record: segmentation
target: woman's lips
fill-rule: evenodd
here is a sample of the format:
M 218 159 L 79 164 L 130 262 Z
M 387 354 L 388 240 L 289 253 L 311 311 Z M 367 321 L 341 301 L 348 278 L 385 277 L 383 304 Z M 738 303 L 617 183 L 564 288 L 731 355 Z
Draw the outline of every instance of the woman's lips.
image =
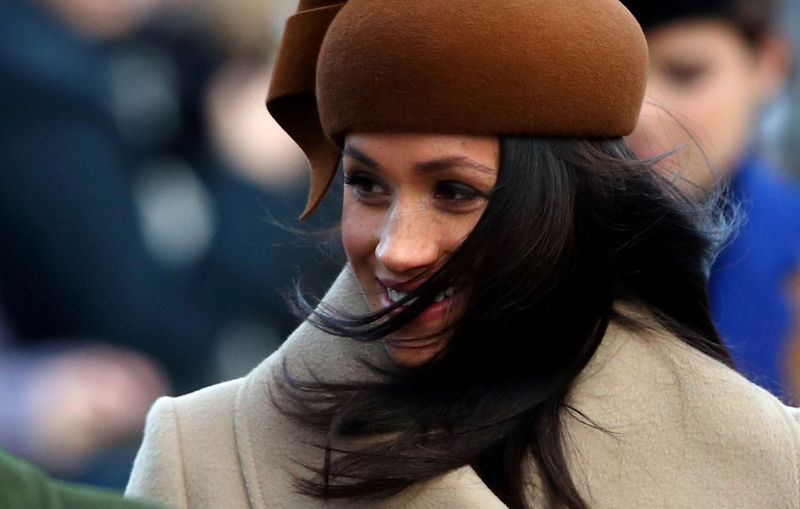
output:
M 419 324 L 435 320 L 442 321 L 451 311 L 456 293 L 454 287 L 450 287 L 437 296 L 435 301 L 426 308 L 418 315 L 414 319 L 411 323 L 415 323 Z M 381 298 L 381 303 L 383 307 L 390 307 L 403 298 L 408 293 L 391 288 L 380 282 L 382 287 Z M 400 305 L 390 313 L 393 315 L 399 313 L 405 306 Z

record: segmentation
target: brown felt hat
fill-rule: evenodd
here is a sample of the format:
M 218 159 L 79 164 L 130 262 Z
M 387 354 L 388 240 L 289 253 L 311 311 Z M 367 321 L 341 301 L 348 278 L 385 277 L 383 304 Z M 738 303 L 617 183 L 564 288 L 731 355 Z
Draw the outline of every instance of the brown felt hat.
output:
M 300 219 L 305 219 L 317 208 L 334 176 L 344 137 L 349 132 L 411 132 L 459 134 L 511 134 L 537 136 L 616 137 L 631 133 L 636 124 L 646 86 L 647 50 L 644 34 L 630 12 L 617 0 L 301 0 L 297 13 L 288 20 L 267 100 L 269 111 L 306 154 L 312 166 L 311 185 L 307 206 Z

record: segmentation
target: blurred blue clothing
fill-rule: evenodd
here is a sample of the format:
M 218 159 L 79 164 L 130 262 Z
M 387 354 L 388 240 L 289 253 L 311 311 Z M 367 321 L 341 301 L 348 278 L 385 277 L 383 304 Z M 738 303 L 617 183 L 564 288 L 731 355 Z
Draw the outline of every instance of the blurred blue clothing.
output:
M 37 362 L 27 356 L 23 357 L 14 350 L 14 342 L 11 334 L 6 326 L 4 318 L 0 309 L 0 446 L 15 454 L 29 457 L 31 450 L 27 432 L 29 428 L 30 418 L 27 411 L 25 399 L 19 395 L 24 394 L 31 371 L 35 368 Z
M 743 160 L 731 181 L 733 198 L 740 203 L 744 217 L 738 236 L 724 249 L 713 266 L 709 283 L 710 303 L 715 324 L 730 350 L 738 369 L 752 380 L 780 397 L 789 396 L 785 379 L 786 359 L 793 320 L 792 298 L 789 286 L 791 278 L 800 270 L 800 186 L 757 153 L 752 153 Z

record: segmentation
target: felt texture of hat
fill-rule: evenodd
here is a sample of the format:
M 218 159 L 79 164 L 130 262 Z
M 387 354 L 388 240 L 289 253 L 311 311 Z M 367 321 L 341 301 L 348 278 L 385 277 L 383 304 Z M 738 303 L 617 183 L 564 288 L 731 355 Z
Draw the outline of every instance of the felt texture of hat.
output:
M 716 16 L 725 16 L 734 9 L 737 0 L 671 0 L 667 1 L 647 0 L 622 0 L 623 4 L 631 11 L 645 31 L 685 18 Z
M 321 0 L 302 0 L 296 14 L 288 21 L 274 71 L 267 104 L 272 115 L 305 152 L 312 166 L 310 197 L 301 219 L 308 217 L 320 203 L 333 178 L 345 135 L 354 132 L 408 132 L 462 134 L 507 134 L 537 136 L 614 137 L 629 134 L 636 125 L 646 85 L 647 49 L 644 35 L 631 13 L 617 0 L 350 0 L 346 3 Z

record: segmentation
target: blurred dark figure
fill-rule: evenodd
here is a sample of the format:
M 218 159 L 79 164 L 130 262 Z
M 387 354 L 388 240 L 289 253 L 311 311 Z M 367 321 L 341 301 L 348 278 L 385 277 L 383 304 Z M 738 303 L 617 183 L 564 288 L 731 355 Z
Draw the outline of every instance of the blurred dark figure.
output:
M 169 330 L 166 308 L 146 315 L 142 309 L 159 304 L 153 299 L 162 294 L 157 274 L 143 252 L 131 200 L 127 157 L 106 106 L 109 99 L 104 83 L 104 52 L 76 28 L 69 28 L 45 11 L 55 5 L 3 0 L 0 4 L 0 110 L 3 135 L 0 141 L 0 290 L 8 324 L 2 347 L 3 444 L 62 475 L 76 475 L 96 452 L 111 447 L 134 445 L 148 402 L 168 389 L 156 360 L 136 350 L 158 356 L 169 336 L 149 334 L 156 326 Z M 112 24 L 103 26 L 112 32 L 123 27 Z M 100 345 L 90 337 L 112 342 Z M 74 16 L 68 8 L 63 15 Z M 162 297 L 161 306 L 170 302 Z
M 15 334 L 30 344 L 45 338 L 79 335 L 99 337 L 146 352 L 161 360 L 173 374 L 191 370 L 198 359 L 198 349 L 188 347 L 193 340 L 203 338 L 204 318 L 189 300 L 188 289 L 172 282 L 179 277 L 161 269 L 147 251 L 140 232 L 132 190 L 134 173 L 142 157 L 123 137 L 118 126 L 120 110 L 116 108 L 113 83 L 117 52 L 54 17 L 48 10 L 58 4 L 22 0 L 0 1 L 0 101 L 3 127 L 0 148 L 3 158 L 0 176 L 0 289 Z M 130 87 L 144 86 L 130 75 Z
M 729 184 L 735 202 L 740 204 L 743 222 L 736 238 L 722 252 L 711 271 L 709 286 L 711 308 L 716 326 L 727 343 L 739 370 L 756 382 L 790 402 L 793 396 L 792 365 L 787 360 L 793 347 L 792 333 L 797 320 L 800 292 L 794 283 L 800 273 L 800 187 L 762 154 L 754 138 L 762 107 L 779 93 L 787 77 L 790 60 L 789 41 L 771 25 L 774 3 L 769 0 L 690 0 L 667 3 L 624 0 L 645 29 L 650 53 L 648 96 L 637 130 L 629 140 L 640 155 L 648 156 L 680 147 L 670 161 L 677 162 L 685 180 L 706 190 L 719 183 Z
M 269 44 L 253 41 L 261 50 L 243 56 L 224 38 L 241 32 L 215 15 L 234 6 L 202 2 L 190 4 L 172 0 L 168 10 L 157 0 L 0 0 L 0 155 L 0 297 L 9 331 L 0 352 L 1 382 L 11 402 L 0 418 L 0 444 L 28 443 L 18 436 L 35 428 L 36 414 L 9 410 L 37 406 L 54 414 L 44 420 L 58 445 L 80 449 L 62 454 L 39 439 L 40 451 L 18 451 L 57 472 L 69 471 L 93 452 L 130 437 L 130 429 L 110 439 L 112 418 L 128 419 L 137 426 L 153 398 L 168 390 L 161 369 L 176 394 L 243 373 L 275 348 L 296 324 L 282 296 L 304 265 L 315 269 L 305 276 L 313 288 L 326 288 L 339 267 L 320 254 L 313 238 L 304 240 L 276 225 L 300 214 L 306 189 L 302 161 L 281 142 L 268 136 L 269 125 L 256 129 L 232 114 L 239 98 L 258 87 L 264 119 Z M 81 430 L 59 425 L 56 417 L 83 407 L 92 408 L 93 417 Z M 97 481 L 107 467 L 101 462 L 95 472 L 79 479 L 120 487 L 128 472 L 109 482 Z M 324 228 L 336 222 L 335 201 L 315 224 L 311 228 Z M 122 401 L 115 406 L 91 406 L 104 395 Z M 36 373 L 35 390 L 18 390 L 31 373 Z M 209 32 L 220 25 L 230 27 L 224 36 Z M 250 146 L 257 157 L 237 158 L 247 151 Z M 234 78 L 246 73 L 248 86 Z

